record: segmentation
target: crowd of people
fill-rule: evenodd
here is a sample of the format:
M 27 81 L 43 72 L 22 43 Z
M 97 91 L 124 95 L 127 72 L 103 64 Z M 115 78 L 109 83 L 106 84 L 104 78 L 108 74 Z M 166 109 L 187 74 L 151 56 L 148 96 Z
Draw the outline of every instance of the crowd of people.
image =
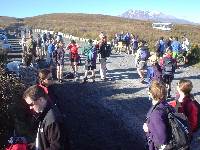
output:
M 95 82 L 95 78 L 96 60 L 98 59 L 100 63 L 100 72 L 101 80 L 106 80 L 106 58 L 110 55 L 111 51 L 111 46 L 107 42 L 107 37 L 105 33 L 101 32 L 98 38 L 99 38 L 98 43 L 94 43 L 94 41 L 90 39 L 85 44 L 81 46 L 77 44 L 75 40 L 71 39 L 70 43 L 64 43 L 62 36 L 58 35 L 56 32 L 54 36 L 53 35 L 44 33 L 43 35 L 38 34 L 37 37 L 34 38 L 32 34 L 29 35 L 30 39 L 23 36 L 21 42 L 23 53 L 23 58 L 22 62 L 27 68 L 31 64 L 37 64 L 38 61 L 45 60 L 51 71 L 54 79 L 58 80 L 59 82 L 63 82 L 63 71 L 65 59 L 65 53 L 69 54 L 69 59 L 72 70 L 72 75 L 76 81 L 79 77 L 78 68 L 81 59 L 80 55 L 84 55 L 85 59 L 85 75 L 83 78 L 83 84 L 88 80 L 88 71 L 92 70 L 92 82 Z
M 54 36 L 38 34 L 35 41 L 31 33 L 30 37 L 27 41 L 23 36 L 21 43 L 24 55 L 23 60 L 25 68 L 35 67 L 32 65 L 39 60 L 46 58 L 48 66 L 47 68 L 38 70 L 37 81 L 30 86 L 24 93 L 23 98 L 30 107 L 32 109 L 39 114 L 40 118 L 38 125 L 38 129 L 35 142 L 29 145 L 29 149 L 36 149 L 45 150 L 47 149 L 66 150 L 70 149 L 69 140 L 65 131 L 61 105 L 57 105 L 57 98 L 54 93 L 53 88 L 53 79 L 63 83 L 63 73 L 65 52 L 69 51 L 69 59 L 73 73 L 74 78 L 78 79 L 78 65 L 80 61 L 79 51 L 83 55 L 85 55 L 85 72 L 82 83 L 86 83 L 88 80 L 88 72 L 92 71 L 92 82 L 95 82 L 95 74 L 97 57 L 100 64 L 100 79 L 105 81 L 107 69 L 106 64 L 106 59 L 110 56 L 111 48 L 107 41 L 107 36 L 105 33 L 101 32 L 99 36 L 99 40 L 96 44 L 91 39 L 83 46 L 79 46 L 74 39 L 66 46 L 61 36 L 55 34 Z M 178 82 L 176 100 L 172 101 L 169 101 L 171 88 L 171 84 L 174 78 L 175 71 L 177 67 L 177 62 L 176 60 L 179 52 L 185 52 L 189 51 L 189 44 L 188 39 L 184 36 L 183 44 L 179 43 L 177 37 L 169 39 L 167 43 L 162 36 L 155 45 L 156 49 L 155 53 L 150 54 L 147 41 L 141 40 L 139 41 L 138 36 L 132 36 L 128 33 L 124 35 L 122 32 L 119 36 L 117 33 L 113 44 L 125 41 L 128 52 L 132 49 L 132 53 L 136 53 L 135 58 L 135 62 L 138 74 L 142 83 L 147 83 L 148 95 L 147 95 L 152 102 L 152 106 L 147 115 L 147 119 L 143 126 L 143 129 L 146 134 L 148 146 L 148 150 L 174 150 L 180 148 L 169 144 L 172 139 L 172 129 L 169 123 L 168 112 L 165 110 L 170 107 L 171 113 L 182 113 L 187 117 L 191 135 L 197 131 L 199 127 L 198 117 L 199 109 L 198 104 L 191 93 L 193 86 L 191 80 L 182 79 Z M 189 143 L 186 145 L 182 145 L 184 150 L 189 150 Z M 129 47 L 131 43 L 133 46 Z

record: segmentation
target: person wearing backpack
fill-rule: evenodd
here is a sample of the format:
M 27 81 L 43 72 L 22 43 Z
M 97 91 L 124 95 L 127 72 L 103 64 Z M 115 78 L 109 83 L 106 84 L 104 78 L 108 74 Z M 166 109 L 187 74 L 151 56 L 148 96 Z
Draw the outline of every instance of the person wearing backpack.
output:
M 157 41 L 155 47 L 156 45 L 156 50 L 158 54 L 159 57 L 162 57 L 165 51 L 165 47 L 166 45 L 163 37 L 159 37 L 161 38 Z
M 26 42 L 26 48 L 25 57 L 28 57 L 26 58 L 31 59 L 31 62 L 34 63 L 35 62 L 36 52 L 36 42 L 34 40 L 32 35 L 30 35 L 30 37 Z
M 125 49 L 127 52 L 128 55 L 130 52 L 130 46 L 131 40 L 131 36 L 129 32 L 127 32 L 124 37 Z
M 49 65 L 52 64 L 53 60 L 53 53 L 55 49 L 54 39 L 51 39 L 49 44 L 47 48 L 47 60 L 46 60 Z
M 139 39 L 138 35 L 133 35 L 132 42 L 131 40 L 132 46 L 132 55 L 136 55 L 135 54 L 138 48 L 138 37 Z
M 74 74 L 74 77 L 77 78 L 78 78 L 78 63 L 80 59 L 80 57 L 78 53 L 78 50 L 79 46 L 77 45 L 75 40 L 71 40 L 71 43 L 67 46 L 67 50 L 68 48 L 70 52 L 69 53 L 70 60 L 71 62 L 71 66 L 73 70 Z
M 55 57 L 54 53 L 55 55 L 55 42 L 53 38 L 48 42 L 50 42 L 47 48 L 47 57 L 46 61 L 49 66 L 51 72 L 53 77 L 53 79 L 57 79 L 56 72 L 56 63 L 55 59 L 56 61 Z
M 42 59 L 43 58 L 42 47 L 42 39 L 40 35 L 41 34 L 38 34 L 36 40 L 36 53 L 38 58 L 39 56 L 39 59 Z
M 178 40 L 178 37 L 174 37 L 172 42 L 171 45 L 173 54 L 173 58 L 175 58 L 175 60 L 178 56 L 178 55 L 182 48 L 181 49 L 181 44 Z
M 170 98 L 171 98 L 170 91 L 171 93 L 171 83 L 174 78 L 174 75 L 176 67 L 176 61 L 177 60 L 173 59 L 172 54 L 172 50 L 169 48 L 167 48 L 166 52 L 163 56 L 163 58 L 161 58 L 160 63 L 160 65 L 162 69 L 162 75 L 163 81 L 166 85 L 168 91 L 167 93 L 167 97 Z
M 170 133 L 170 129 L 168 127 L 168 120 L 167 115 L 164 110 L 164 107 L 169 106 L 167 102 L 165 101 L 166 97 L 166 89 L 165 85 L 160 82 L 153 80 L 151 85 L 149 89 L 149 95 L 151 98 L 152 102 L 152 106 L 148 112 L 146 121 L 143 125 L 143 129 L 146 134 L 147 139 L 148 143 L 148 149 L 151 150 L 161 150 L 162 148 L 164 149 L 169 141 L 170 135 L 167 133 Z
M 83 51 L 82 53 L 86 56 L 85 65 L 85 74 L 83 79 L 83 83 L 86 83 L 88 79 L 88 71 L 91 70 L 92 74 L 92 82 L 95 82 L 95 73 L 96 65 L 97 51 L 95 45 L 93 45 L 93 41 L 90 39 L 89 38 L 88 43 L 87 45 L 83 47 Z
M 42 53 L 45 57 L 47 54 L 47 36 L 45 32 L 42 34 Z
M 148 44 L 145 42 L 147 41 L 140 41 L 139 46 L 140 47 L 137 51 L 136 58 L 135 56 L 135 61 L 137 69 L 137 71 L 141 79 L 141 83 L 145 82 L 144 81 L 145 74 L 144 73 L 145 69 L 147 65 L 147 61 L 150 55 L 150 53 L 148 47 L 147 48 Z
M 199 126 L 200 121 L 199 118 L 200 120 L 199 114 L 200 110 L 200 104 L 195 100 L 193 95 L 191 95 L 191 90 L 192 92 L 193 85 L 191 81 L 186 79 L 181 79 L 177 84 L 177 92 L 178 90 L 177 100 L 169 102 L 179 113 L 183 113 L 187 116 L 192 132 L 196 132 L 199 129 L 200 125 Z
M 189 130 L 187 124 L 187 119 L 186 117 L 181 119 L 175 114 L 175 110 L 166 102 L 167 90 L 164 84 L 164 83 L 153 80 L 151 85 L 149 89 L 149 95 L 151 98 L 152 102 L 152 106 L 147 114 L 147 118 L 145 123 L 143 125 L 143 129 L 146 134 L 147 139 L 148 147 L 149 150 L 189 150 L 189 144 L 190 139 L 189 134 L 190 136 Z M 186 123 L 185 121 L 184 119 L 186 119 Z
M 151 84 L 151 83 L 153 80 L 162 81 L 162 70 L 159 64 L 158 63 L 158 58 L 156 54 L 154 54 L 150 57 L 149 58 L 150 62 L 150 66 L 148 66 L 147 71 L 147 80 L 149 87 Z
M 106 61 L 107 55 L 106 51 L 107 43 L 107 37 L 102 31 L 101 34 L 99 36 L 100 40 L 98 44 L 96 46 L 99 60 L 100 64 L 100 76 L 101 80 L 105 81 L 106 79 Z
M 56 68 L 56 71 L 57 75 L 56 75 L 59 82 L 62 83 L 63 79 L 63 74 L 64 62 L 64 58 L 65 52 L 63 46 L 65 45 L 60 41 L 58 44 L 57 48 L 54 53 L 55 61 L 57 70 Z

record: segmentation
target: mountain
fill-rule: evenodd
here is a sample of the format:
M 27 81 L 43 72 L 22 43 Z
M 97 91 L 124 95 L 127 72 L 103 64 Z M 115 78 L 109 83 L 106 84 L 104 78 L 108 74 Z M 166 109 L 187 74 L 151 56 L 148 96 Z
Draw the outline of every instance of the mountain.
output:
M 125 12 L 118 16 L 125 18 L 132 19 L 144 20 L 146 21 L 163 22 L 169 22 L 179 24 L 196 24 L 190 21 L 174 17 L 175 16 L 168 15 L 161 12 L 155 11 L 151 11 L 135 10 L 131 10 L 133 9 L 129 10 Z

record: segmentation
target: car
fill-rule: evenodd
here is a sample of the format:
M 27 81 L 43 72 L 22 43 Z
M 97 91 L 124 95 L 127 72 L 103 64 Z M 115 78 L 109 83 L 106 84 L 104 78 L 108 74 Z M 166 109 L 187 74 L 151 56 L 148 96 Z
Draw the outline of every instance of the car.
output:
M 5 34 L 0 34 L 0 49 L 2 49 L 4 51 L 10 51 L 12 49 L 11 44 L 8 43 L 8 40 Z

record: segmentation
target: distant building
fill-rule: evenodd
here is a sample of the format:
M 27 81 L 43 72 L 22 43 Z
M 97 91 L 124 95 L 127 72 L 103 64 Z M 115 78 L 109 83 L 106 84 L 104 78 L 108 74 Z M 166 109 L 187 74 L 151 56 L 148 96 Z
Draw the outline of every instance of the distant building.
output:
M 173 24 L 171 23 L 153 23 L 152 26 L 153 28 L 158 29 L 165 31 L 170 31 L 172 28 Z

